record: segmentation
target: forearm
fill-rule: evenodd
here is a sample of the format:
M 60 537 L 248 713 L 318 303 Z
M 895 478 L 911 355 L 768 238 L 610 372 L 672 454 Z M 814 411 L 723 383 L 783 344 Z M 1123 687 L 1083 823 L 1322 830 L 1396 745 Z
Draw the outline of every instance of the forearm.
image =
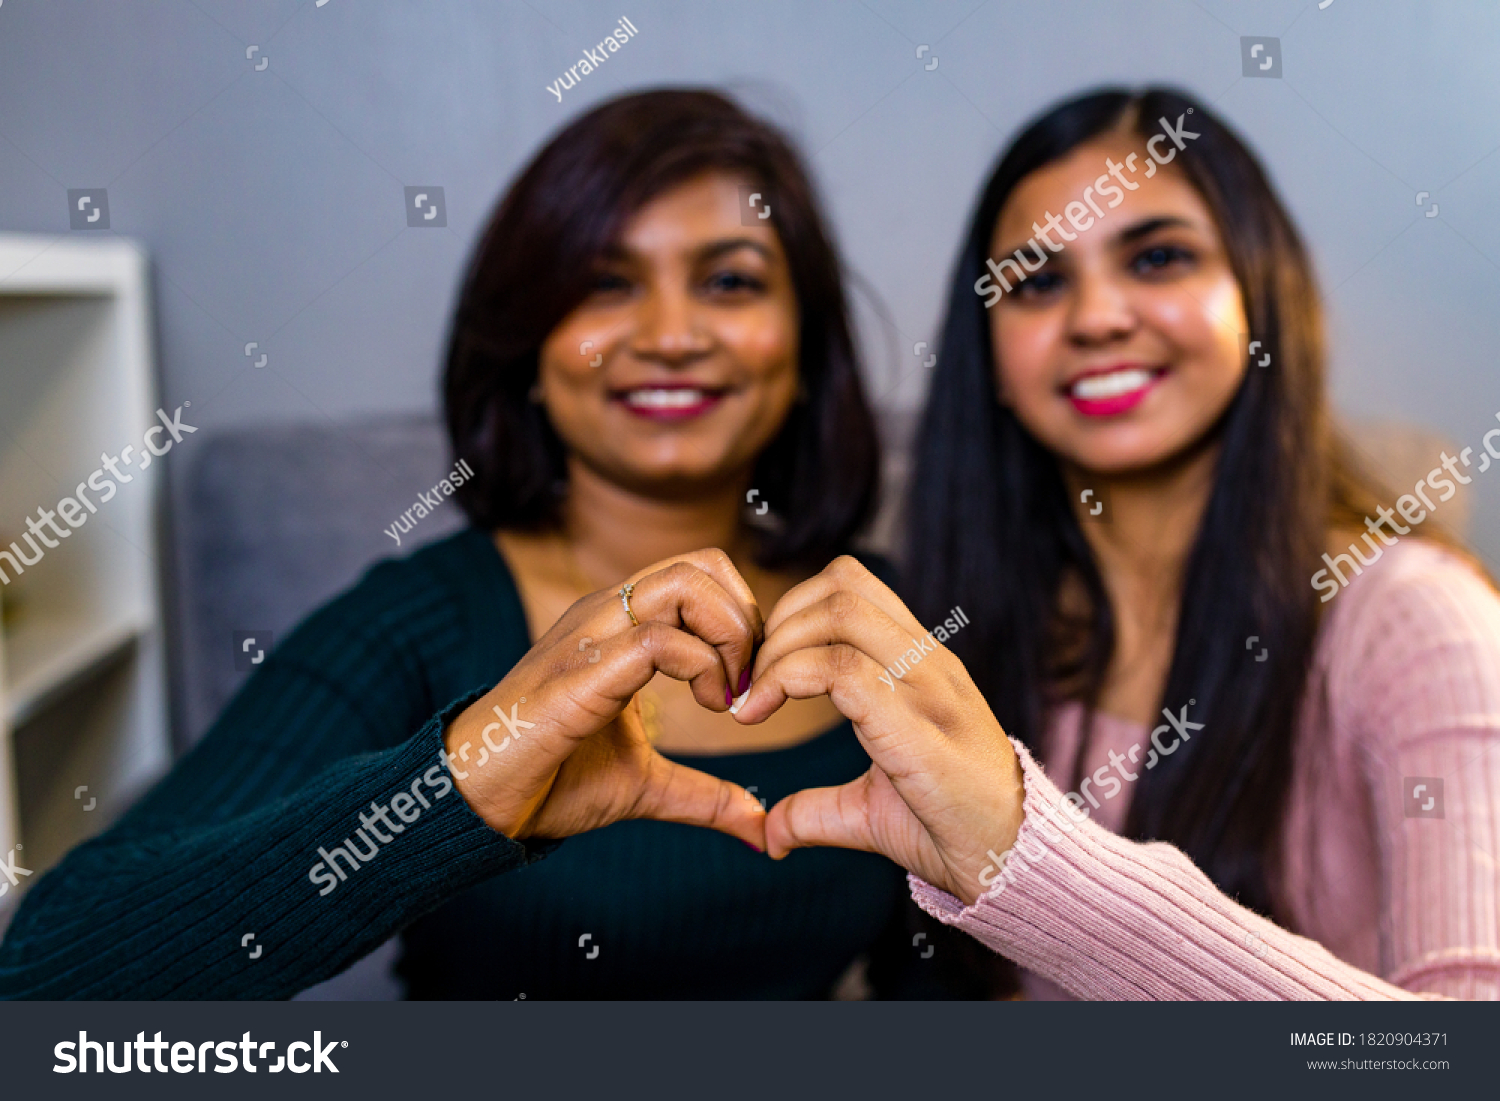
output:
M 114 830 L 74 851 L 29 893 L 0 948 L 0 996 L 30 998 L 281 998 L 330 977 L 423 914 L 465 888 L 532 859 L 525 847 L 486 827 L 454 790 L 439 756 L 443 728 L 477 693 L 472 693 L 429 721 L 416 735 L 392 749 L 342 759 L 289 795 L 223 821 L 148 832 Z M 370 855 L 369 863 L 335 854 L 348 838 Z M 391 808 L 377 819 L 373 807 L 389 807 L 400 792 L 400 817 Z M 338 871 L 326 870 L 331 853 Z
M 1091 821 L 1077 822 L 1061 811 L 1061 795 L 1021 745 L 1015 744 L 1026 778 L 1025 821 L 1002 873 L 972 907 L 912 876 L 913 897 L 930 913 L 1081 998 L 1108 1000 L 1167 999 L 1218 999 L 1405 1000 L 1419 997 L 1339 960 L 1317 943 L 1290 933 L 1228 899 L 1182 852 L 1167 844 L 1127 841 Z

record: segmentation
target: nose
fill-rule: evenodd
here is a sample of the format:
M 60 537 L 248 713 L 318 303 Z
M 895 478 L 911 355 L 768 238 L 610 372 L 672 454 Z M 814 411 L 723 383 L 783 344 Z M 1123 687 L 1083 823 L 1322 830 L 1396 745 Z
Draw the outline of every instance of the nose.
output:
M 640 357 L 674 366 L 687 365 L 712 351 L 712 338 L 700 315 L 700 308 L 686 288 L 657 286 L 650 289 L 637 308 L 630 350 Z
M 1068 315 L 1068 339 L 1079 347 L 1093 347 L 1128 337 L 1139 324 L 1127 286 L 1104 271 L 1085 268 L 1074 274 L 1074 292 Z

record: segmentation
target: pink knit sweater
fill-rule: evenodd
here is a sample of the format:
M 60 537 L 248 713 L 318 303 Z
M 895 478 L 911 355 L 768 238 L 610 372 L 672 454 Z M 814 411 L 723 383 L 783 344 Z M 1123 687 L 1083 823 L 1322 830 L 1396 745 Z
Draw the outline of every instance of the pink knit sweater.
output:
M 1500 999 L 1500 597 L 1462 561 L 1429 544 L 1410 538 L 1391 548 L 1334 598 L 1323 624 L 1299 724 L 1287 818 L 1272 883 L 1290 930 L 1265 921 L 1224 896 L 1175 846 L 1119 838 L 1133 784 L 1123 781 L 1112 799 L 1096 784 L 1088 794 L 1101 805 L 1080 822 L 1048 775 L 1067 777 L 1082 716 L 1077 705 L 1057 709 L 1046 738 L 1045 770 L 1017 743 L 1025 780 L 1024 822 L 1002 877 L 971 907 L 913 875 L 913 896 L 924 909 L 1020 964 L 1028 996 L 1103 999 Z M 1100 714 L 1084 759 L 1085 775 L 1110 764 L 1109 751 L 1133 757 L 1122 768 L 1138 774 L 1152 745 L 1150 728 Z M 1178 736 L 1171 726 L 1157 729 L 1164 748 Z

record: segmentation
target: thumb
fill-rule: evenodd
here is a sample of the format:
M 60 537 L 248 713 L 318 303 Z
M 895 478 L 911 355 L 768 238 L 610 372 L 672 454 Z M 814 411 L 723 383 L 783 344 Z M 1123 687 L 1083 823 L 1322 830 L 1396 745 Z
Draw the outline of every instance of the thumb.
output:
M 673 822 L 709 828 L 737 837 L 760 851 L 765 851 L 765 812 L 759 801 L 742 787 L 654 754 L 639 798 L 628 817 Z
M 802 847 L 829 846 L 877 852 L 870 826 L 869 809 L 871 775 L 867 774 L 842 786 L 807 789 L 795 793 L 778 802 L 766 818 L 765 827 L 768 854 L 779 860 L 793 849 Z

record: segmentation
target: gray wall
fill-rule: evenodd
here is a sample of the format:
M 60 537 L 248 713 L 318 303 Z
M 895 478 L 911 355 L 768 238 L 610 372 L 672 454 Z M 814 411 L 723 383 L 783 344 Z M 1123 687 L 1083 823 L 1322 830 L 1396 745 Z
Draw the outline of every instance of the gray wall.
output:
M 1500 6 L 1489 0 L 1425 4 L 1336 0 L 1323 10 L 1313 0 L 1074 2 L 992 0 L 730 3 L 619 0 L 591 2 L 220 0 L 4 0 L 0 5 L 0 230 L 67 232 L 66 189 L 107 187 L 112 231 L 139 240 L 154 260 L 163 396 L 171 406 L 190 399 L 200 427 L 269 420 L 333 423 L 360 415 L 432 410 L 442 333 L 465 250 L 503 183 L 553 129 L 594 102 L 625 89 L 672 82 L 724 84 L 793 130 L 819 176 L 848 261 L 890 313 L 890 328 L 863 307 L 872 389 L 889 406 L 917 404 L 926 385 L 911 344 L 932 338 L 950 258 L 984 168 L 1019 121 L 1054 98 L 1101 81 L 1175 81 L 1208 98 L 1247 134 L 1263 156 L 1311 243 L 1329 297 L 1337 403 L 1350 415 L 1408 418 L 1475 445 L 1500 409 L 1499 225 L 1492 208 L 1500 187 Z M 640 34 L 558 102 L 545 88 L 624 15 Z M 1492 564 L 1500 564 L 1500 474 L 1472 486 L 1473 536 Z M 442 186 L 447 228 L 406 228 L 403 186 Z M 1279 37 L 1283 78 L 1243 78 L 1240 35 Z M 1440 213 L 1423 218 L 1416 192 L 1429 191 Z M 260 370 L 243 353 L 252 340 L 269 359 Z

